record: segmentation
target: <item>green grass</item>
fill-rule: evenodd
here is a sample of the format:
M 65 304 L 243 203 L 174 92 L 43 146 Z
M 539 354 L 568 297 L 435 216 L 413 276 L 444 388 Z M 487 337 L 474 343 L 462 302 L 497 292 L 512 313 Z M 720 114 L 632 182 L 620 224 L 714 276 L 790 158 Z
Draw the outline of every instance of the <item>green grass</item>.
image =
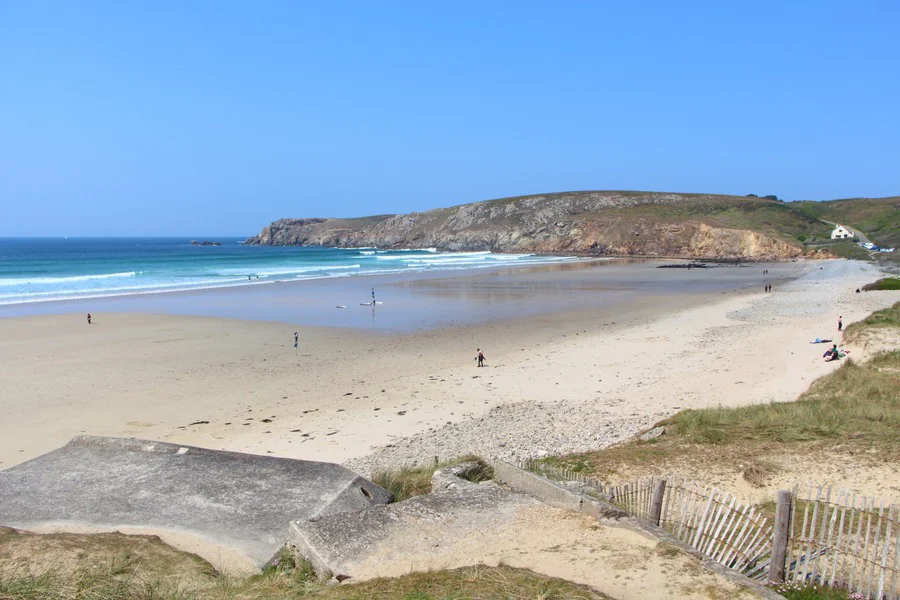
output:
M 476 462 L 479 466 L 468 473 L 466 479 L 476 483 L 489 480 L 494 476 L 491 467 L 478 457 L 474 456 L 464 456 L 453 460 L 425 467 L 419 466 L 377 471 L 372 475 L 372 481 L 392 494 L 394 502 L 399 502 L 415 496 L 431 493 L 431 479 L 434 472 L 439 469 L 456 465 L 465 462 Z
M 900 278 L 896 277 L 886 277 L 878 280 L 870 284 L 865 285 L 862 289 L 865 291 L 900 291 Z

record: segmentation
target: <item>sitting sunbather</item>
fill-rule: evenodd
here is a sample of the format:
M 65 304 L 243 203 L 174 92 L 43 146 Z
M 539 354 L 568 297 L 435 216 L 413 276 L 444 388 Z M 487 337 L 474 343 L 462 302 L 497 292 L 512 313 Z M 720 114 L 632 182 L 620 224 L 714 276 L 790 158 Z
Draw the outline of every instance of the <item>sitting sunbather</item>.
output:
M 834 361 L 835 360 L 839 360 L 840 356 L 840 352 L 835 344 L 831 349 L 827 350 L 823 356 L 826 362 Z

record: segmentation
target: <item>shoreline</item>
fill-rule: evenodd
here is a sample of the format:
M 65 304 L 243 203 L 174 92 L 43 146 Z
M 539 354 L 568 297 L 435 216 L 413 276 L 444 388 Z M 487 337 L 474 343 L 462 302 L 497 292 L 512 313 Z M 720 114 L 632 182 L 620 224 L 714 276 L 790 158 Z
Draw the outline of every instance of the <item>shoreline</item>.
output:
M 596 256 L 568 254 L 564 255 L 533 255 L 549 260 L 516 264 L 493 264 L 479 267 L 471 266 L 457 268 L 423 269 L 403 269 L 330 275 L 305 278 L 273 279 L 245 281 L 243 279 L 206 287 L 196 287 L 157 289 L 104 294 L 53 298 L 43 298 L 24 301 L 0 302 L 0 319 L 33 314 L 61 314 L 81 312 L 81 306 L 65 306 L 82 304 L 91 301 L 103 302 L 146 296 L 207 294 L 225 291 L 243 290 L 277 284 L 288 286 L 314 285 L 337 279 L 371 279 L 396 281 L 466 277 L 505 271 L 550 268 L 558 266 L 642 263 L 646 264 L 691 263 L 711 264 L 710 268 L 747 267 L 759 265 L 781 265 L 818 262 L 812 259 L 795 259 L 783 261 L 765 261 L 709 258 L 705 259 L 657 256 Z M 39 308 L 46 305 L 59 306 L 62 310 L 41 313 Z M 507 254 L 520 256 L 512 253 L 495 252 L 500 255 Z M 429 249 L 417 249 L 409 251 L 423 251 Z
M 611 260 L 602 259 L 557 262 L 537 265 L 497 266 L 473 269 L 406 272 L 392 274 L 281 281 L 279 285 L 247 284 L 229 287 L 112 297 L 93 300 L 71 300 L 0 306 L 0 320 L 35 315 L 124 313 L 218 317 L 243 320 L 400 333 L 454 326 L 464 323 L 486 323 L 500 319 L 526 317 L 572 309 L 604 308 L 611 293 L 630 293 L 636 297 L 676 291 L 680 293 L 727 292 L 762 283 L 756 267 L 727 265 L 708 269 L 654 269 L 670 262 L 627 259 Z M 770 282 L 808 267 L 807 263 L 772 263 Z M 359 305 L 369 301 L 369 288 L 378 289 L 378 299 L 388 303 L 364 313 Z

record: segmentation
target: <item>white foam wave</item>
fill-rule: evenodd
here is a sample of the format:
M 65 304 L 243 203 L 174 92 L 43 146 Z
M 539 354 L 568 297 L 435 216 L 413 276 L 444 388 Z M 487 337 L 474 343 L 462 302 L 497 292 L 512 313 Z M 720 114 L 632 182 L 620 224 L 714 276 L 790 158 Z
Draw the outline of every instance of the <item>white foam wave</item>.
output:
M 131 272 L 91 275 L 84 275 L 64 277 L 35 277 L 13 278 L 0 278 L 0 286 L 39 285 L 70 283 L 97 280 L 101 280 L 119 278 L 135 277 L 137 273 L 133 271 Z
M 441 254 L 435 254 L 434 256 L 428 257 L 428 260 L 452 260 L 464 257 L 484 257 L 492 254 L 487 251 L 481 251 L 479 252 L 460 252 Z M 414 257 L 406 255 L 380 255 L 376 257 L 379 260 L 399 260 L 403 261 L 418 260 L 425 260 L 424 258 Z
M 270 269 L 255 271 L 251 269 L 230 269 L 217 271 L 214 275 L 225 276 L 245 276 L 250 275 L 254 276 L 267 277 L 287 275 L 294 275 L 303 273 L 326 272 L 336 270 L 348 270 L 361 268 L 361 264 L 353 265 L 326 265 L 303 267 L 287 267 L 279 269 Z

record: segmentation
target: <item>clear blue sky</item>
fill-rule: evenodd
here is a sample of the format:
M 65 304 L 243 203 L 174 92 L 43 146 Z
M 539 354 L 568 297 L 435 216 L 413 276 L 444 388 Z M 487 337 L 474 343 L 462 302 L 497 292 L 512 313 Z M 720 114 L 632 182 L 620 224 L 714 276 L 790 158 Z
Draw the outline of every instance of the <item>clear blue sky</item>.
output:
M 525 2 L 164 1 L 160 2 L 0 0 L 0 235 L 250 235 L 275 218 L 405 212 L 511 195 L 582 189 L 610 189 L 773 194 L 789 200 L 900 195 L 900 1 Z

